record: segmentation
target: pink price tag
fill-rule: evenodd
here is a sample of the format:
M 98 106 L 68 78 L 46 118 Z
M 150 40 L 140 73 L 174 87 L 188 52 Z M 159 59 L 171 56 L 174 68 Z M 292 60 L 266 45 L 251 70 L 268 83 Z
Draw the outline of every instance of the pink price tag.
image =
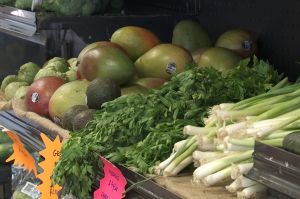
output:
M 127 183 L 125 178 L 119 169 L 116 167 L 110 162 L 104 158 L 100 157 L 104 164 L 104 178 L 100 180 L 100 188 L 94 192 L 94 199 L 119 199 L 123 198 L 123 194 L 125 190 L 125 187 Z

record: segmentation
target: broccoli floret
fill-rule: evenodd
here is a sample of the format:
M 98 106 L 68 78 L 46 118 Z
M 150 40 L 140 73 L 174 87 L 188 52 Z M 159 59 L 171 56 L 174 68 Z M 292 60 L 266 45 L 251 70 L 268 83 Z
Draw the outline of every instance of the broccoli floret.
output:
M 31 9 L 32 0 L 16 0 L 15 5 L 16 8 L 23 9 Z

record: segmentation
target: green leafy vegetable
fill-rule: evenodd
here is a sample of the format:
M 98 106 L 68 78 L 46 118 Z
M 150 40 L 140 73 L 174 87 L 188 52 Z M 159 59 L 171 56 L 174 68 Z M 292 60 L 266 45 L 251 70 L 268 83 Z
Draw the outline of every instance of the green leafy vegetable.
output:
M 254 60 L 250 67 L 246 67 L 251 61 L 248 59 L 242 61 L 239 66 L 229 72 L 225 76 L 213 68 L 206 68 L 202 69 L 194 68 L 186 71 L 175 76 L 167 83 L 158 90 L 153 90 L 147 95 L 133 95 L 125 97 L 121 97 L 113 101 L 104 104 L 101 110 L 96 113 L 94 120 L 88 123 L 85 129 L 73 133 L 72 136 L 63 146 L 61 159 L 55 168 L 54 177 L 54 181 L 64 186 L 66 192 L 71 193 L 80 198 L 86 198 L 93 189 L 99 185 L 99 180 L 95 177 L 102 172 L 101 170 L 99 156 L 100 154 L 109 158 L 111 161 L 121 163 L 131 167 L 136 167 L 142 172 L 149 172 L 149 169 L 158 162 L 166 159 L 171 152 L 174 143 L 182 139 L 183 136 L 181 132 L 183 127 L 188 124 L 201 125 L 203 117 L 206 117 L 210 106 L 224 102 L 235 102 L 264 92 L 271 88 L 272 84 L 278 82 L 281 77 L 268 62 Z M 87 170 L 88 167 L 91 170 L 88 175 L 83 175 L 80 171 Z

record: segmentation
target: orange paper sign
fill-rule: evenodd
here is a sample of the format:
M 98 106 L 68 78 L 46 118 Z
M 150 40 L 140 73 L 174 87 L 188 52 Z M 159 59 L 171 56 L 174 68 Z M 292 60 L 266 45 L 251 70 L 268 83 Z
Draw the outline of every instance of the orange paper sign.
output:
M 61 189 L 61 187 L 57 185 L 52 186 L 51 182 L 51 178 L 55 165 L 58 161 L 60 157 L 60 152 L 62 144 L 60 141 L 58 135 L 56 138 L 53 142 L 44 134 L 42 132 L 41 137 L 45 145 L 45 149 L 38 153 L 46 159 L 38 165 L 43 169 L 43 173 L 39 174 L 38 177 L 42 182 L 41 184 L 37 186 L 37 189 L 41 192 L 41 196 L 40 199 L 58 199 L 58 195 L 57 194 Z
M 31 155 L 26 149 L 22 143 L 20 139 L 17 135 L 10 131 L 6 129 L 4 130 L 11 139 L 13 142 L 13 146 L 12 144 L 13 150 L 13 154 L 5 161 L 8 162 L 15 160 L 14 161 L 14 165 L 23 166 L 24 168 L 24 170 L 28 170 L 30 173 L 32 170 L 35 176 L 37 175 L 37 171 L 34 158 Z

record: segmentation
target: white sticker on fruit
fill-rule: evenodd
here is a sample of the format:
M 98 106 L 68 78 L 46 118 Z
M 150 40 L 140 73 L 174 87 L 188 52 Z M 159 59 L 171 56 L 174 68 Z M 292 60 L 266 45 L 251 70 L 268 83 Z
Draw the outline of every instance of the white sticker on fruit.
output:
M 243 48 L 247 50 L 251 50 L 252 46 L 252 42 L 247 40 L 243 42 Z
M 38 186 L 30 182 L 26 182 L 25 186 L 21 189 L 21 192 L 35 199 L 39 198 L 40 193 L 39 192 L 36 188 Z
M 39 94 L 37 92 L 33 92 L 35 93 L 32 93 L 31 100 L 33 103 L 37 103 L 39 100 Z
M 176 72 L 176 64 L 174 63 L 168 63 L 166 67 L 166 71 L 168 74 L 172 74 Z

